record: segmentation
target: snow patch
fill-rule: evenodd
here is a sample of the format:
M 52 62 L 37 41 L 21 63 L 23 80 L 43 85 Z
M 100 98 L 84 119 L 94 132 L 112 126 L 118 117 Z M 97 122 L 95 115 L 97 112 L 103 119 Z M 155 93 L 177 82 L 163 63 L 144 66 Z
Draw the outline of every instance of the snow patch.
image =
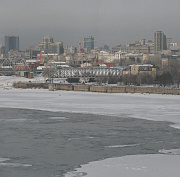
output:
M 24 122 L 28 120 L 26 119 L 0 119 L 0 121 L 7 122 Z
M 113 148 L 118 148 L 131 147 L 139 146 L 141 144 L 131 144 L 127 145 L 116 145 L 110 146 L 106 146 L 104 147 Z
M 53 120 L 61 120 L 59 121 L 67 120 L 69 118 L 63 117 L 51 117 L 48 119 Z
M 176 155 L 180 155 L 180 149 L 172 149 L 168 150 L 162 149 L 158 151 L 159 153 L 166 154 Z
M 13 163 L 0 163 L 0 166 L 13 167 L 31 167 L 33 166 L 29 164 L 25 164 Z
M 82 139 L 93 139 L 94 137 L 87 136 L 85 137 L 80 137 L 70 138 L 68 139 L 69 141 Z
M 8 163 L 6 161 L 8 161 L 11 160 L 9 158 L 2 158 L 0 157 L 0 168 L 1 166 L 6 166 L 6 167 L 31 167 L 32 165 L 29 164 L 20 164 L 20 163 Z M 6 162 L 6 163 L 5 163 Z
M 11 160 L 8 158 L 1 158 L 0 156 L 0 163 L 6 161 Z
M 178 129 L 180 129 L 180 123 L 176 123 L 176 124 L 169 125 L 172 127 Z

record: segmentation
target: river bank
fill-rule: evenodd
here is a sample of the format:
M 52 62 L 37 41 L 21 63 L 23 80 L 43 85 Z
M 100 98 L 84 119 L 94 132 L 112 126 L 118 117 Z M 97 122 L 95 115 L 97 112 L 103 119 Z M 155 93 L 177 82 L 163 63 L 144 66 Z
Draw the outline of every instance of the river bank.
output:
M 54 83 L 53 86 L 55 90 L 59 90 L 74 91 L 94 92 L 107 93 L 140 93 L 159 94 L 165 94 L 180 95 L 180 89 L 173 89 L 161 88 L 149 87 L 131 86 L 103 86 L 85 85 L 80 85 L 66 84 Z M 24 82 L 14 82 L 13 85 L 14 88 L 24 88 L 22 89 L 31 88 L 40 88 L 49 89 L 49 84 L 47 83 L 42 83 Z

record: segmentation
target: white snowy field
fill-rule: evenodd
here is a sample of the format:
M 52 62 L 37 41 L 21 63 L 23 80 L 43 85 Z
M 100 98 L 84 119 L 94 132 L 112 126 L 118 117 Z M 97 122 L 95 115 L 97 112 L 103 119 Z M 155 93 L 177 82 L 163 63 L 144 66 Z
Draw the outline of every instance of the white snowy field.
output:
M 60 91 L 50 91 L 42 89 L 13 89 L 11 86 L 16 79 L 20 80 L 22 78 L 10 77 L 0 77 L 0 107 L 15 108 L 22 108 L 43 110 L 72 112 L 111 115 L 144 119 L 159 121 L 168 121 L 174 123 L 173 127 L 180 128 L 180 111 L 179 107 L 180 103 L 180 96 L 170 95 L 140 94 L 114 94 L 100 93 L 84 92 Z M 175 177 L 179 177 L 180 171 L 178 164 L 180 164 L 180 158 L 179 153 L 170 153 L 179 150 L 165 150 L 160 152 L 165 154 L 149 155 L 138 155 L 107 159 L 96 162 L 92 162 L 77 169 L 77 172 L 72 172 L 66 175 L 67 177 L 80 175 L 80 172 L 86 172 L 88 177 L 107 177 L 111 176 L 114 177 L 118 176 L 135 177 L 151 177 L 149 176 L 167 177 L 171 176 Z M 23 80 L 28 80 L 23 78 Z

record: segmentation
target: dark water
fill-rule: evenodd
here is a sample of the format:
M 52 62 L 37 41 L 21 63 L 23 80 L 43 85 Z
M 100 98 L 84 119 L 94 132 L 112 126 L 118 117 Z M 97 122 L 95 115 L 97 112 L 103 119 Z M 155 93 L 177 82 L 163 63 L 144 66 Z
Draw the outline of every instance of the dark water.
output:
M 127 155 L 137 154 L 158 153 L 158 150 L 163 149 L 167 149 L 180 148 L 180 130 L 171 128 L 167 122 L 158 122 L 122 117 L 114 117 L 97 115 L 56 112 L 41 111 L 21 109 L 12 109 L 0 108 L 0 177 L 47 177 L 62 176 L 67 172 L 78 166 L 89 162 L 111 157 L 117 157 Z M 114 145 L 131 145 L 124 147 L 117 147 Z M 9 160 L 2 162 L 2 158 L 8 158 Z

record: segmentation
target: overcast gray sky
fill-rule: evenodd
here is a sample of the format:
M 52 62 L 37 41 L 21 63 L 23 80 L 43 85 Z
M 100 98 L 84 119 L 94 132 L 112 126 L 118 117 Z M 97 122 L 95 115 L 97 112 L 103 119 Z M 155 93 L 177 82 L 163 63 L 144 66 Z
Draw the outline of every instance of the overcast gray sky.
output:
M 84 36 L 90 35 L 94 36 L 97 41 L 95 46 L 102 46 L 106 44 L 112 47 L 118 44 L 124 44 L 133 42 L 144 38 L 147 40 L 153 40 L 154 31 L 161 30 L 165 33 L 167 37 L 172 37 L 174 42 L 180 42 L 180 29 L 179 16 L 180 0 L 103 0 L 1 0 L 0 11 L 0 43 L 3 44 L 5 35 L 18 35 L 20 38 L 20 48 L 23 49 L 33 46 L 37 47 L 39 42 L 41 42 L 44 36 L 50 34 L 54 39 L 54 41 L 64 41 L 64 46 L 69 45 L 73 45 L 77 46 L 79 35 L 83 41 Z

